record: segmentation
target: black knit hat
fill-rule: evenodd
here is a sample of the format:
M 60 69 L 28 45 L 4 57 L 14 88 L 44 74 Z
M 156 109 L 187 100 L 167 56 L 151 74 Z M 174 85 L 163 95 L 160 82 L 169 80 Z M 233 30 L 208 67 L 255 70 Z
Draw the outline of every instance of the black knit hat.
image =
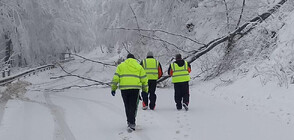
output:
M 134 55 L 130 53 L 127 55 L 127 58 L 134 58 L 135 59 Z
M 181 54 L 176 54 L 176 60 L 181 60 L 182 58 Z

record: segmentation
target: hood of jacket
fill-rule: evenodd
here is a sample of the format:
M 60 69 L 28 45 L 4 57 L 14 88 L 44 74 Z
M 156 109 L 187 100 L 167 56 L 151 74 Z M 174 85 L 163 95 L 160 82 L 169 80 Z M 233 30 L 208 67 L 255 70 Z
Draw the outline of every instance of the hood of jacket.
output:
M 180 67 L 184 66 L 185 62 L 184 60 L 176 60 L 175 63 Z
M 128 58 L 128 59 L 124 61 L 124 63 L 126 67 L 129 71 L 134 72 L 140 71 L 141 67 L 142 69 L 141 64 L 140 66 L 136 59 L 130 58 Z

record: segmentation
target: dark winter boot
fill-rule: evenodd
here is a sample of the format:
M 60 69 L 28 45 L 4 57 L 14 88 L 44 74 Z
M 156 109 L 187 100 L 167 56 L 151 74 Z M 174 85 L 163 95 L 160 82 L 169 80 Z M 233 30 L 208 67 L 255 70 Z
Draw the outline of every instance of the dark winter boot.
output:
M 154 110 L 156 105 L 155 104 L 153 105 L 150 104 L 149 107 L 151 110 Z
M 136 124 L 129 124 L 128 127 L 129 128 L 133 130 L 134 132 L 135 130 L 135 128 Z
M 185 103 L 183 103 L 183 107 L 184 107 L 187 112 L 188 110 L 189 109 L 187 104 Z
M 177 103 L 176 106 L 177 110 L 181 110 L 182 108 L 182 104 L 181 103 Z

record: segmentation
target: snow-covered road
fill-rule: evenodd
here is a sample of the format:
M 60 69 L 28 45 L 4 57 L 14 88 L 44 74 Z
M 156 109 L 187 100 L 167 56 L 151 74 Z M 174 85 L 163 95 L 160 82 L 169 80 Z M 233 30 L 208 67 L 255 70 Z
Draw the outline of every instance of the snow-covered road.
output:
M 292 123 L 288 124 L 282 122 L 262 111 L 255 111 L 246 109 L 242 104 L 234 104 L 227 102 L 223 99 L 214 97 L 211 90 L 206 85 L 210 83 L 197 84 L 193 83 L 190 90 L 191 96 L 189 112 L 176 110 L 174 100 L 173 87 L 163 88 L 157 89 L 157 104 L 155 110 L 142 110 L 140 103 L 137 116 L 137 130 L 131 134 L 126 131 L 126 119 L 122 100 L 119 90 L 115 97 L 111 96 L 109 87 L 73 88 L 57 92 L 52 91 L 52 89 L 57 89 L 71 85 L 81 85 L 87 83 L 74 77 L 51 79 L 49 78 L 62 75 L 61 69 L 53 69 L 22 80 L 32 83 L 29 87 L 28 85 L 26 94 L 20 94 L 19 97 L 0 104 L 0 140 L 294 140 L 294 127 Z M 112 72 L 91 66 L 82 66 L 78 60 L 67 64 L 70 71 L 83 76 L 98 77 L 107 81 L 112 77 Z M 212 91 L 215 92 L 232 92 L 229 90 L 218 90 Z M 236 86 L 244 84 L 242 82 Z M 242 93 L 239 86 L 240 95 Z
M 294 136 L 293 127 L 282 124 L 267 116 L 244 110 L 240 107 L 232 105 L 205 95 L 201 90 L 196 87 L 191 88 L 191 102 L 189 111 L 176 111 L 173 99 L 173 88 L 157 89 L 158 100 L 156 110 L 141 110 L 141 104 L 140 104 L 137 118 L 138 130 L 132 133 L 126 132 L 126 124 L 124 110 L 120 93 L 113 97 L 110 94 L 109 88 L 70 89 L 63 92 L 40 91 L 34 90 L 36 87 L 43 88 L 41 83 L 30 86 L 28 91 L 25 95 L 19 99 L 9 100 L 5 107 L 0 127 L 0 140 L 60 140 L 64 139 L 69 140 L 187 140 L 271 140 L 293 140 Z M 53 85 L 61 84 L 53 81 Z M 43 86 L 49 87 L 48 83 Z

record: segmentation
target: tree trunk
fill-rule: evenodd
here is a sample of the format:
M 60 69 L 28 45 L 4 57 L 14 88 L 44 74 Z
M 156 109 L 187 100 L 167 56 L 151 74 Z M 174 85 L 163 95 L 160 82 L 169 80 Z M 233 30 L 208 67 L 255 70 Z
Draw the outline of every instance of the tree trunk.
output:
M 6 38 L 4 39 L 9 41 L 6 42 L 5 54 L 4 61 L 6 64 L 10 64 L 10 60 L 12 49 L 12 42 L 10 38 L 9 39 L 8 35 L 3 36 Z

